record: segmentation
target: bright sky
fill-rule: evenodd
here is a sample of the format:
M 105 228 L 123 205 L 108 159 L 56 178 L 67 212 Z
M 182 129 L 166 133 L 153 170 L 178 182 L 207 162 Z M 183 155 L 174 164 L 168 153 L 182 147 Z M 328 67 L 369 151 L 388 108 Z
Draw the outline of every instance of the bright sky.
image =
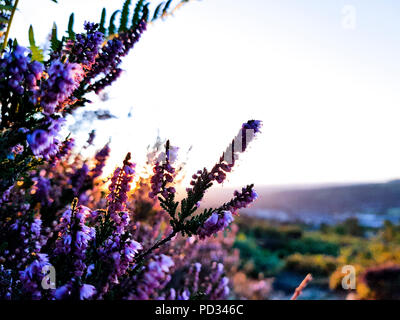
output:
M 281 1 L 251 0 L 242 1 L 222 0 L 205 0 L 190 3 L 177 12 L 175 16 L 152 26 L 124 62 L 123 67 L 126 71 L 108 92 L 110 99 L 104 103 L 95 103 L 90 109 L 107 108 L 120 119 L 97 123 L 97 143 L 102 146 L 112 135 L 112 162 L 122 161 L 124 152 L 131 151 L 139 162 L 144 158 L 145 147 L 154 142 L 159 129 L 160 135 L 185 150 L 192 145 L 188 166 L 189 173 L 204 166 L 211 167 L 239 129 L 242 122 L 252 118 L 264 121 L 263 133 L 244 156 L 229 181 L 233 186 L 254 182 L 258 184 L 286 184 L 381 181 L 400 177 L 400 62 L 400 2 L 393 0 L 335 0 Z M 80 30 L 84 20 L 99 21 L 102 6 L 108 8 L 108 18 L 113 10 L 121 7 L 122 1 L 96 0 L 59 0 L 57 5 L 49 0 L 20 0 L 20 9 L 15 18 L 11 36 L 15 36 L 26 45 L 29 24 L 33 24 L 37 43 L 44 43 L 54 20 L 58 24 L 59 35 L 65 30 L 70 12 L 75 12 L 75 30 Z M 132 108 L 132 118 L 125 117 Z

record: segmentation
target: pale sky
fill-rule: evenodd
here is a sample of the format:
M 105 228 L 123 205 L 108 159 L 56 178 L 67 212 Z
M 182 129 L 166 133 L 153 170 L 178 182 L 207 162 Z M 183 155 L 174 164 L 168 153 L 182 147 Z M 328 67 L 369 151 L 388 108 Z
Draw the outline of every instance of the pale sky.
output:
M 98 136 L 96 141 L 100 147 L 112 136 L 112 164 L 122 161 L 125 152 L 130 150 L 139 163 L 144 160 L 145 146 L 154 142 L 159 129 L 160 135 L 185 150 L 192 145 L 188 166 L 189 173 L 205 166 L 211 167 L 244 122 L 249 119 L 258 119 L 264 122 L 262 133 L 243 157 L 235 171 L 230 176 L 229 185 L 240 185 L 253 182 L 266 185 L 381 181 L 400 177 L 400 62 L 400 2 L 393 0 L 346 0 L 269 1 L 263 0 L 204 0 L 187 4 L 172 17 L 151 26 L 137 45 L 124 60 L 123 67 L 126 71 L 114 86 L 106 90 L 111 98 L 105 103 L 96 102 L 87 109 L 107 108 L 120 119 L 96 123 Z M 20 0 L 20 9 L 15 18 L 11 36 L 16 36 L 20 43 L 26 44 L 29 24 L 33 24 L 37 43 L 44 43 L 54 21 L 57 21 L 59 35 L 66 29 L 69 13 L 75 12 L 75 30 L 80 31 L 84 20 L 99 21 L 102 6 L 108 8 L 108 19 L 114 9 L 121 7 L 123 0 L 59 0 L 57 5 L 48 0 Z M 345 20 L 346 8 L 355 9 L 355 20 Z M 132 108 L 132 118 L 125 117 Z

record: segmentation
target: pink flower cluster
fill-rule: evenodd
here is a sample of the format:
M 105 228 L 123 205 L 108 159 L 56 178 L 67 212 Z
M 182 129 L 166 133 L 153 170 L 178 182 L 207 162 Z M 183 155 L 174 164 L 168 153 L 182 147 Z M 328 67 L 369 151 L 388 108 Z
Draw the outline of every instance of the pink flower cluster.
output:
M 131 156 L 129 152 L 124 161 L 122 168 L 118 167 L 115 170 L 111 179 L 111 182 L 109 186 L 109 193 L 107 197 L 107 200 L 109 204 L 108 209 L 113 218 L 119 220 L 116 213 L 125 210 L 125 204 L 127 200 L 127 195 L 131 187 L 130 184 L 133 180 L 135 164 L 130 161 Z
M 210 216 L 198 230 L 197 232 L 201 240 L 211 236 L 219 231 L 223 230 L 229 226 L 233 221 L 233 219 L 232 215 L 230 211 L 224 211 L 220 213 L 215 212 Z
M 169 163 L 161 164 L 157 162 L 153 169 L 154 174 L 151 179 L 151 187 L 152 191 L 148 194 L 150 198 L 155 198 L 160 193 L 164 198 L 168 198 L 169 194 L 174 194 L 176 191 L 174 187 L 166 187 L 167 183 L 173 183 L 173 175 L 175 170 Z
M 77 63 L 63 63 L 58 60 L 52 62 L 48 71 L 49 78 L 43 83 L 42 87 L 41 99 L 40 99 L 44 114 L 50 115 L 61 110 L 63 106 L 61 104 L 69 98 L 75 89 L 77 89 L 84 76 L 84 72 L 82 66 Z

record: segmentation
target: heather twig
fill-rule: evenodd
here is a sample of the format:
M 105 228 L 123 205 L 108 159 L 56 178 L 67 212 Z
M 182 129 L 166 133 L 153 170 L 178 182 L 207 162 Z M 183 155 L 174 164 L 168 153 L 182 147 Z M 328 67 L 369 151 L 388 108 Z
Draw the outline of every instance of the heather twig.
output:
M 313 279 L 311 274 L 307 274 L 307 275 L 300 284 L 295 290 L 294 294 L 293 295 L 290 300 L 296 300 L 301 294 L 304 289 L 305 289 L 309 282 L 313 281 L 311 280 Z

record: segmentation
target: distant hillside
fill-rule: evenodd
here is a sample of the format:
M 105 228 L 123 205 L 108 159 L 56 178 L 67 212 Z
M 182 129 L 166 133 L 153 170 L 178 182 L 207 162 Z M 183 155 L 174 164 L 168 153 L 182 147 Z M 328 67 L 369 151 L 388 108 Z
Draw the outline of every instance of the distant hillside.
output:
M 258 187 L 256 188 L 259 198 L 251 208 L 256 209 L 279 211 L 289 214 L 310 213 L 318 213 L 327 214 L 367 212 L 380 213 L 386 213 L 389 208 L 400 208 L 400 179 L 386 183 L 375 183 L 335 186 L 315 187 L 292 187 L 282 188 Z M 210 192 L 208 204 L 212 205 L 222 200 L 229 199 L 233 191 L 229 189 L 217 189 Z

